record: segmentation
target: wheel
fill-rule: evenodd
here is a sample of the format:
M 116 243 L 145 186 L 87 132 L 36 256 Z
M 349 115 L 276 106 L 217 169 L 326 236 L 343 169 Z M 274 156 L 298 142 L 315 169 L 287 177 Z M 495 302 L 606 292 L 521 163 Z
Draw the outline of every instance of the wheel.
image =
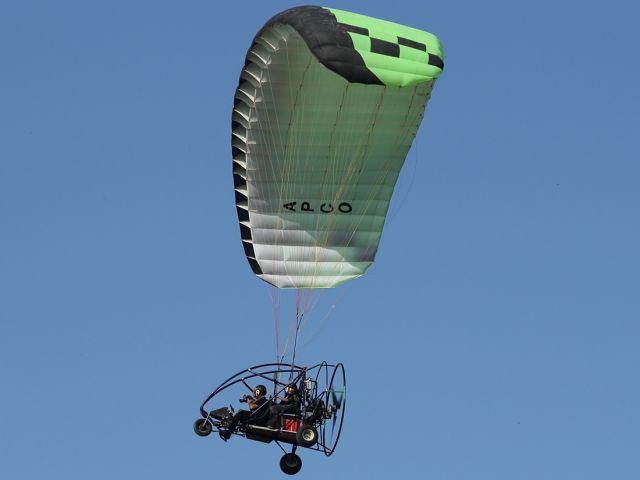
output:
M 212 431 L 212 425 L 207 419 L 201 418 L 195 421 L 193 425 L 194 432 L 199 436 L 204 437 L 209 435 Z
M 302 466 L 302 462 L 301 458 L 297 455 L 293 453 L 287 453 L 281 458 L 280 463 L 280 467 L 283 472 L 288 475 L 294 475 L 299 472 Z
M 296 440 L 299 445 L 303 447 L 311 447 L 317 443 L 318 439 L 318 432 L 313 426 L 309 425 L 302 425 L 296 432 Z

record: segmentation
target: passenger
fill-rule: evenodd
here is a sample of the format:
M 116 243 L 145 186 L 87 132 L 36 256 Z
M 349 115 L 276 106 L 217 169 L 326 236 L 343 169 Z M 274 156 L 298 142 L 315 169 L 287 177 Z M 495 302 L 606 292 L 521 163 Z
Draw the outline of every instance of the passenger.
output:
M 301 399 L 296 386 L 294 383 L 287 385 L 284 397 L 275 397 L 280 400 L 279 404 L 269 407 L 269 418 L 267 422 L 267 426 L 273 428 L 280 428 L 280 414 L 285 413 L 290 413 L 295 414 L 299 413 L 300 403 Z

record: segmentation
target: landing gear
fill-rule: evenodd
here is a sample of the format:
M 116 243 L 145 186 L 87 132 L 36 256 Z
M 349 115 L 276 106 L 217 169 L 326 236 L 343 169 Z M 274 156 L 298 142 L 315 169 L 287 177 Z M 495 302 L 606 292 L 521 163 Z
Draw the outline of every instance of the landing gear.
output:
M 280 463 L 280 467 L 283 472 L 288 475 L 294 475 L 299 472 L 302 467 L 302 460 L 297 454 L 293 453 L 287 453 L 281 458 Z
M 309 448 L 316 444 L 318 440 L 318 431 L 311 425 L 302 425 L 296 432 L 296 441 L 300 446 Z
M 206 418 L 202 418 L 196 420 L 193 425 L 194 432 L 199 436 L 204 437 L 209 435 L 212 431 L 212 425 Z

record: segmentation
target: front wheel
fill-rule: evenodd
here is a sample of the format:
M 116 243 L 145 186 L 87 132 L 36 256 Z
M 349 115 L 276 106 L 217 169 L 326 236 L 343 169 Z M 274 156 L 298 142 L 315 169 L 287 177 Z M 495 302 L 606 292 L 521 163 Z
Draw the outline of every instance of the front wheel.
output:
M 199 436 L 204 437 L 209 435 L 212 431 L 212 425 L 207 419 L 201 418 L 195 421 L 193 425 L 194 432 Z
M 296 441 L 300 446 L 309 448 L 316 444 L 318 439 L 318 432 L 313 426 L 309 425 L 302 425 L 296 432 Z
M 280 467 L 283 472 L 288 475 L 294 475 L 299 472 L 302 466 L 302 462 L 301 458 L 297 455 L 293 453 L 287 453 L 281 458 L 280 463 Z

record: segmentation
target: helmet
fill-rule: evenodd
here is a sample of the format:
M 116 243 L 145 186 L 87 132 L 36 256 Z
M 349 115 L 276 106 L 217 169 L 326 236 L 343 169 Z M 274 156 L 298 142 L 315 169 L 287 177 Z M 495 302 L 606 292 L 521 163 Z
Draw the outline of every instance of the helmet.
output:
M 258 396 L 266 395 L 267 391 L 267 388 L 263 385 L 259 385 L 255 387 L 254 393 Z
M 291 389 L 295 392 L 297 392 L 297 386 L 294 384 L 292 383 L 288 385 L 287 386 L 285 390 L 288 391 Z

